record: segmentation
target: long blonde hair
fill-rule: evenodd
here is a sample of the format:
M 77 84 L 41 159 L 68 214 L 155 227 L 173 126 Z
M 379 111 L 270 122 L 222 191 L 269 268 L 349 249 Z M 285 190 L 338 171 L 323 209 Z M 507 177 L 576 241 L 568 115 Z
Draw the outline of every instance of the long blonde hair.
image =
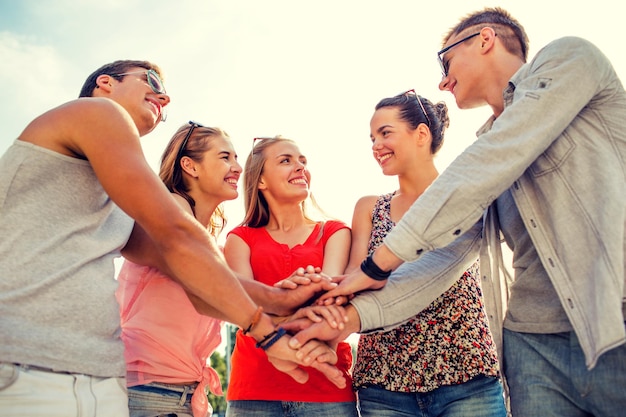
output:
M 244 171 L 244 196 L 245 216 L 241 224 L 247 226 L 255 228 L 266 226 L 269 222 L 270 212 L 267 201 L 258 188 L 259 182 L 263 173 L 263 170 L 267 157 L 264 152 L 271 146 L 277 143 L 286 142 L 296 144 L 296 141 L 278 136 L 267 138 L 261 138 L 254 144 L 252 149 L 246 160 Z M 322 214 L 325 214 L 316 202 L 312 194 L 313 193 L 309 193 L 309 198 L 311 205 Z M 315 221 L 308 216 L 306 206 L 306 200 L 301 203 L 303 215 L 308 220 Z

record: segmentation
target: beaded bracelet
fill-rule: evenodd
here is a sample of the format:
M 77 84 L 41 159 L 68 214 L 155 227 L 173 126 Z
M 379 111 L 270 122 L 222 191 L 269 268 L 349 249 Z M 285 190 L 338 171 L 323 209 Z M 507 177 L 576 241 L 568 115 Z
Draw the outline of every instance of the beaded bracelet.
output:
M 379 267 L 375 263 L 373 259 L 373 254 L 370 254 L 360 265 L 361 270 L 369 277 L 375 280 L 379 281 L 383 281 L 389 278 L 392 272 L 391 270 L 387 271 L 384 271 Z
M 257 342 L 257 347 L 259 347 L 264 350 L 264 351 L 268 349 L 287 333 L 285 329 L 281 327 L 279 327 L 274 333 L 273 331 L 273 336 L 267 343 L 263 344 L 262 344 L 266 339 L 258 343 Z
M 259 306 L 255 312 L 251 322 L 247 328 L 243 330 L 243 334 L 245 335 L 251 331 L 251 330 L 259 321 L 263 312 L 263 307 Z

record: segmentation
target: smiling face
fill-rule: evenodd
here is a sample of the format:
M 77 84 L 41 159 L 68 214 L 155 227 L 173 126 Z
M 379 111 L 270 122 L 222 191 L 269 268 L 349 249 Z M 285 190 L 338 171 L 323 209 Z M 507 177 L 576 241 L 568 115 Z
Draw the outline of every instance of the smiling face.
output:
M 412 129 L 409 123 L 400 118 L 400 111 L 398 107 L 383 107 L 375 111 L 370 122 L 370 138 L 372 142 L 372 148 L 373 156 L 380 166 L 384 175 L 400 175 L 412 167 L 414 162 L 418 156 L 421 148 L 417 146 L 417 129 Z
M 478 107 L 485 104 L 485 99 L 481 96 L 482 86 L 484 84 L 486 68 L 481 67 L 484 63 L 483 55 L 481 52 L 481 34 L 468 38 L 466 32 L 450 38 L 445 46 L 454 46 L 443 55 L 442 59 L 448 75 L 444 75 L 439 85 L 440 90 L 451 92 L 454 96 L 458 107 L 462 109 L 466 109 Z M 459 41 L 464 41 L 462 42 L 455 45 Z
M 242 167 L 237 160 L 237 155 L 231 141 L 225 137 L 219 136 L 211 139 L 210 148 L 202 156 L 201 160 L 194 165 L 194 173 L 196 180 L 190 182 L 190 189 L 189 193 L 194 199 L 198 200 L 201 198 L 210 198 L 217 204 L 227 200 L 232 200 L 238 198 L 238 182 L 242 171 Z
M 94 97 L 106 97 L 112 99 L 125 108 L 135 123 L 141 135 L 145 135 L 154 129 L 161 120 L 164 107 L 168 105 L 170 101 L 169 95 L 162 93 L 156 93 L 150 85 L 148 81 L 148 76 L 145 68 L 137 67 L 132 67 L 127 72 L 132 74 L 125 75 L 117 78 L 109 74 L 101 75 L 97 80 L 98 87 L 94 92 Z
M 305 200 L 309 195 L 309 187 L 311 176 L 306 167 L 307 162 L 306 158 L 300 151 L 297 145 L 290 141 L 279 141 L 269 146 L 264 150 L 265 162 L 263 166 L 263 170 L 257 187 L 261 191 L 268 202 L 285 200 L 299 203 Z

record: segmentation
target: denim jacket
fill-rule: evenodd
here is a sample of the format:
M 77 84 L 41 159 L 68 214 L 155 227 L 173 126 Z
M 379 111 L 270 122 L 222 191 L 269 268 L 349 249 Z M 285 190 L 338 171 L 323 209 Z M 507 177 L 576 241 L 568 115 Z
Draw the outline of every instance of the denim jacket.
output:
M 601 354 L 625 342 L 626 338 L 622 305 L 625 299 L 626 157 L 626 93 L 610 62 L 597 47 L 580 38 L 566 37 L 552 42 L 516 72 L 503 93 L 506 108 L 497 119 L 490 120 L 478 134 L 478 138 L 445 170 L 413 205 L 383 242 L 398 257 L 411 263 L 395 271 L 385 289 L 352 300 L 360 316 L 363 330 L 374 329 L 394 324 L 393 320 L 414 315 L 435 290 L 414 296 L 421 299 L 418 305 L 392 301 L 405 299 L 410 288 L 417 285 L 409 272 L 413 267 L 421 271 L 420 282 L 427 280 L 421 260 L 436 248 L 444 248 L 460 236 L 467 243 L 466 231 L 474 234 L 477 220 L 484 224 L 481 248 L 481 274 L 486 306 L 490 316 L 490 326 L 498 344 L 508 296 L 508 281 L 503 274 L 499 255 L 500 235 L 493 208 L 487 210 L 498 196 L 510 188 L 522 219 L 581 344 L 588 368 L 593 368 Z M 440 295 L 444 290 L 445 280 L 431 279 L 430 287 L 437 286 Z M 461 242 L 456 241 L 456 249 L 463 253 Z

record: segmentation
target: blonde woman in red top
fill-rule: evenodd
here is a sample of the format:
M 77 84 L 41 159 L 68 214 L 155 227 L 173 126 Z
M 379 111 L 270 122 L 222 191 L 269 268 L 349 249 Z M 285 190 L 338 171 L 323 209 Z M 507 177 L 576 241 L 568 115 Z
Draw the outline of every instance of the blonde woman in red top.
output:
M 351 238 L 349 227 L 343 222 L 331 220 L 319 222 L 312 219 L 306 214 L 305 203 L 312 200 L 309 187 L 311 178 L 306 159 L 294 141 L 279 137 L 257 139 L 246 162 L 244 176 L 246 216 L 241 225 L 230 232 L 225 243 L 225 254 L 228 264 L 242 278 L 274 285 L 300 267 L 320 267 L 323 273 L 334 276 L 342 274 L 348 261 Z M 320 417 L 357 416 L 356 405 L 349 372 L 352 361 L 351 347 L 345 341 L 338 344 L 337 351 L 338 361 L 336 365 L 344 373 L 347 383 L 345 388 L 338 388 L 317 371 L 307 368 L 310 376 L 306 384 L 300 384 L 276 371 L 261 350 L 256 348 L 256 341 L 239 331 L 232 359 L 232 366 L 227 396 L 228 402 L 227 417 L 315 416 Z

